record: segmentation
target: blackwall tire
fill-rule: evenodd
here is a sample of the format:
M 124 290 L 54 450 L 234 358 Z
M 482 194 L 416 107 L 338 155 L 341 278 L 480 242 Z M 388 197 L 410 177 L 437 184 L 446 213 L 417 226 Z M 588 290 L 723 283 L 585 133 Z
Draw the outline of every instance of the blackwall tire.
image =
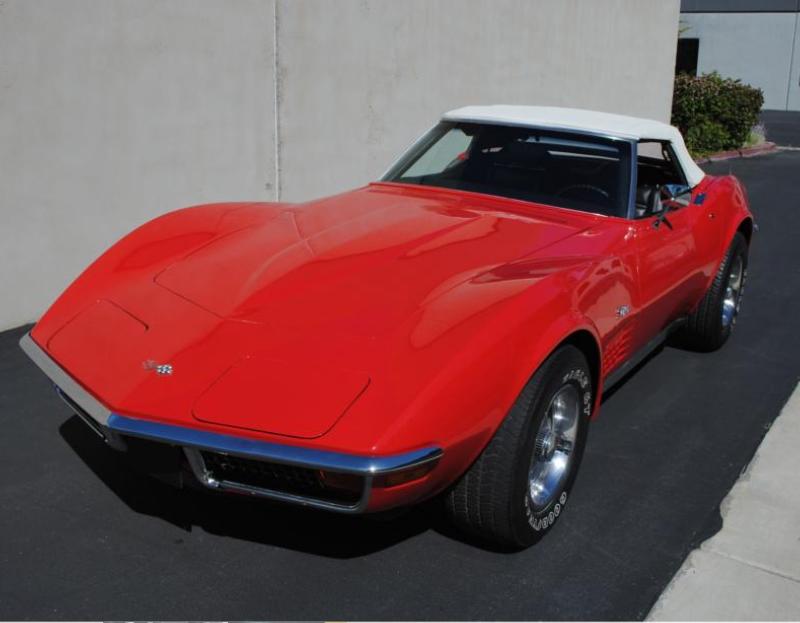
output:
M 748 254 L 748 244 L 743 235 L 737 232 L 733 239 L 713 281 L 701 302 L 689 317 L 681 336 L 683 345 L 690 349 L 702 351 L 712 351 L 721 347 L 728 339 L 735 325 L 741 303 L 747 276 Z

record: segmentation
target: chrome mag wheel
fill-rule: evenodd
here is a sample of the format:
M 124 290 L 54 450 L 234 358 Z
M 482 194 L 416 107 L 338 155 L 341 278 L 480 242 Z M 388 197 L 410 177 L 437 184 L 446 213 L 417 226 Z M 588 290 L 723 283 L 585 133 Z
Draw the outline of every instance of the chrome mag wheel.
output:
M 547 409 L 537 432 L 528 479 L 528 492 L 534 512 L 546 507 L 558 493 L 569 473 L 577 437 L 580 414 L 580 395 L 578 390 L 573 384 L 566 384 L 554 395 Z
M 739 309 L 744 278 L 744 263 L 742 255 L 737 255 L 734 259 L 731 268 L 723 297 L 722 310 L 722 323 L 723 327 L 727 327 L 731 325 Z

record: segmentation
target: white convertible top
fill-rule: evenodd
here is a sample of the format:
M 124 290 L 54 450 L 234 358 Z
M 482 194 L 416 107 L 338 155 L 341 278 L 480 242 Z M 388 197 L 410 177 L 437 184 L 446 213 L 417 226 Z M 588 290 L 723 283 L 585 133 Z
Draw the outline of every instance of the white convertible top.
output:
M 484 122 L 583 131 L 618 138 L 638 140 L 647 139 L 670 141 L 687 179 L 688 184 L 693 187 L 699 183 L 705 175 L 691 157 L 678 129 L 663 122 L 629 116 L 573 108 L 509 105 L 491 105 L 487 106 L 469 106 L 450 111 L 443 115 L 443 120 Z

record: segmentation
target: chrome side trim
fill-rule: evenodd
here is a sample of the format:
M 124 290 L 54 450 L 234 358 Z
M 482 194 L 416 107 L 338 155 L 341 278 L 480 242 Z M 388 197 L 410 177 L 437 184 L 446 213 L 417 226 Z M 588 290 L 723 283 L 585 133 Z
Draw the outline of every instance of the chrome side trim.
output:
M 26 333 L 20 340 L 20 347 L 28 356 L 53 382 L 60 391 L 65 394 L 88 415 L 102 426 L 106 425 L 112 412 L 87 391 L 62 368 L 31 338 L 30 333 Z
M 113 413 L 108 420 L 108 427 L 117 433 L 145 438 L 184 447 L 207 450 L 290 465 L 369 476 L 394 472 L 419 466 L 438 459 L 443 454 L 439 447 L 429 447 L 405 453 L 378 457 L 364 456 L 268 442 L 133 418 Z

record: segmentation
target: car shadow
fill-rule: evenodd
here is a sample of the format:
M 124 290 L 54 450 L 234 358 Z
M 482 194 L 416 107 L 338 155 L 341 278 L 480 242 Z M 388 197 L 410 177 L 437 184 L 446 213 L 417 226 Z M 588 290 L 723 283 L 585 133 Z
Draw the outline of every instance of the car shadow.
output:
M 268 500 L 187 488 L 175 488 L 138 471 L 125 455 L 106 446 L 76 415 L 63 422 L 59 429 L 61 436 L 96 476 L 134 512 L 159 518 L 187 532 L 197 528 L 209 533 L 335 558 L 353 558 L 383 550 L 431 529 L 438 530 L 444 524 L 440 506 L 434 503 L 418 505 L 398 515 L 350 516 L 275 503 Z
M 601 404 L 605 403 L 609 399 L 620 390 L 643 368 L 663 351 L 667 346 L 673 346 L 673 343 L 668 340 L 656 347 L 627 373 L 615 384 L 607 390 L 604 390 L 601 399 Z
M 463 534 L 446 519 L 441 504 L 434 500 L 394 514 L 351 516 L 277 503 L 266 500 L 190 488 L 175 488 L 145 474 L 123 453 L 115 451 L 103 443 L 76 415 L 63 422 L 59 429 L 61 436 L 84 463 L 110 490 L 134 512 L 159 518 L 187 532 L 199 528 L 208 533 L 335 558 L 354 558 L 383 550 L 430 530 L 450 539 L 493 553 L 510 553 L 514 551 Z M 601 397 L 602 402 L 608 400 L 666 347 L 661 344 Z

